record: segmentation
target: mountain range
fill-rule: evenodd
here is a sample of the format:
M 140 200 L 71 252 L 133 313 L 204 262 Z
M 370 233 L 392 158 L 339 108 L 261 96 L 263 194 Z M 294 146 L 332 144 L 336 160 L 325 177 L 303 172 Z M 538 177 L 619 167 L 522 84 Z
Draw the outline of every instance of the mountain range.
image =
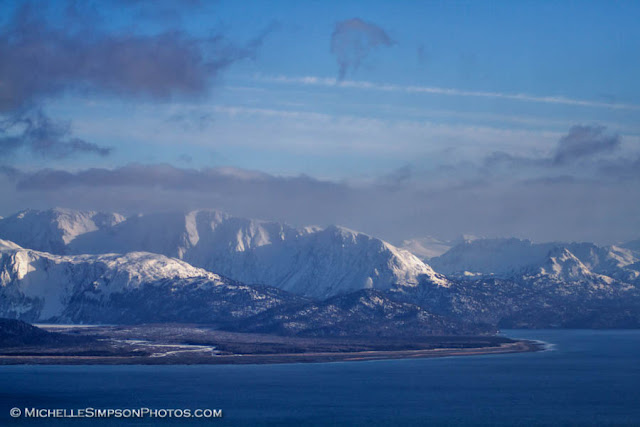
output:
M 41 321 L 69 323 L 130 323 L 156 321 L 218 322 L 250 316 L 283 303 L 297 302 L 299 298 L 274 288 L 248 286 L 195 267 L 177 259 L 144 252 L 134 252 L 126 254 L 78 255 L 57 255 L 23 248 L 11 242 L 0 240 L 0 317 L 16 318 L 28 321 Z
M 640 284 L 640 254 L 633 241 L 623 245 L 598 246 L 592 243 L 567 243 L 561 242 L 539 243 L 513 238 L 507 239 L 490 239 L 468 240 L 462 242 L 440 256 L 429 259 L 429 263 L 438 271 L 451 277 L 468 277 L 489 276 L 517 280 L 537 277 L 563 281 L 586 281 L 610 283 L 616 280 L 633 284 Z
M 435 242 L 441 255 L 424 257 L 424 245 L 434 239 L 414 240 L 424 243 L 416 255 L 368 235 L 337 226 L 294 227 L 286 224 L 237 217 L 215 210 L 199 210 L 186 213 L 161 213 L 126 217 L 120 214 L 53 209 L 45 211 L 27 210 L 0 220 L 0 316 L 32 321 L 93 323 L 188 322 L 217 324 L 226 329 L 308 336 L 469 334 L 490 333 L 499 327 L 640 327 L 640 245 L 637 241 L 615 246 L 600 246 L 590 243 L 538 243 L 517 239 L 481 239 L 464 237 L 453 242 Z
M 216 210 L 200 210 L 187 213 L 165 213 L 135 216 L 125 219 L 121 215 L 53 209 L 48 211 L 25 211 L 0 221 L 0 237 L 29 248 L 59 254 L 86 254 L 125 253 L 143 251 L 177 258 L 191 264 L 245 283 L 269 285 L 297 294 L 315 298 L 324 298 L 361 289 L 390 289 L 393 285 L 414 286 L 426 280 L 441 286 L 448 285 L 445 277 L 434 272 L 430 267 L 408 251 L 399 249 L 379 239 L 338 226 L 295 228 L 285 224 L 234 217 Z M 97 224 L 96 219 L 111 218 Z

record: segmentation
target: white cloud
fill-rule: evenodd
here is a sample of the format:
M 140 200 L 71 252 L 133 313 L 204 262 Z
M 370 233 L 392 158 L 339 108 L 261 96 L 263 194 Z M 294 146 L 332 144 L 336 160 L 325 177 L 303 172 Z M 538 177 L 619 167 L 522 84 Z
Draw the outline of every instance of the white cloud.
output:
M 286 84 L 296 84 L 331 87 L 352 88 L 366 90 L 428 94 L 450 96 L 487 98 L 511 100 L 515 101 L 566 105 L 584 107 L 600 108 L 624 110 L 640 110 L 640 105 L 604 102 L 570 98 L 562 96 L 541 96 L 519 93 L 511 93 L 484 91 L 473 91 L 438 87 L 407 85 L 383 84 L 365 81 L 342 80 L 312 76 L 298 77 L 277 76 L 273 77 L 257 77 L 262 81 Z

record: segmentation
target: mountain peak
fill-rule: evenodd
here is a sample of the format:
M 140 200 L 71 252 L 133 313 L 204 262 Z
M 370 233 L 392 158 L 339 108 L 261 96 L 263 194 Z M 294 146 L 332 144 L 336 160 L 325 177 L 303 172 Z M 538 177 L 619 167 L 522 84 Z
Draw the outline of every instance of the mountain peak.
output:
M 104 213 L 92 211 L 79 211 L 61 208 L 53 208 L 44 211 L 29 209 L 21 211 L 16 214 L 0 220 L 0 237 L 10 240 L 24 247 L 56 253 L 65 253 L 67 245 L 79 236 L 106 227 L 111 227 L 125 220 L 122 215 L 115 213 Z

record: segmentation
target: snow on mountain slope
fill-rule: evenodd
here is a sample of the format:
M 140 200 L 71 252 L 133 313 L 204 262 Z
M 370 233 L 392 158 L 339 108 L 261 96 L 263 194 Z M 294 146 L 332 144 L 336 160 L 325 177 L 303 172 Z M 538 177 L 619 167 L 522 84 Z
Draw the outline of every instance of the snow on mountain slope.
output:
M 134 216 L 113 226 L 76 236 L 61 252 L 78 254 L 121 253 L 140 251 L 156 253 L 181 259 L 191 264 L 245 283 L 269 285 L 301 295 L 321 298 L 366 288 L 387 289 L 394 285 L 415 286 L 424 280 L 446 286 L 448 282 L 416 257 L 381 240 L 340 227 L 333 226 L 326 228 L 315 227 L 295 228 L 285 224 L 234 217 L 216 210 L 199 210 L 186 214 L 168 213 Z
M 30 210 L 23 211 L 9 217 L 0 219 L 0 238 L 12 241 L 24 247 L 55 253 L 62 254 L 66 252 L 66 246 L 77 237 L 83 234 L 112 226 L 125 220 L 123 216 L 116 213 L 108 214 L 90 211 L 77 211 L 66 209 L 57 208 L 44 211 Z
M 430 236 L 404 240 L 399 247 L 410 252 L 425 261 L 429 261 L 432 258 L 438 257 L 449 251 L 449 250 L 458 245 L 471 242 L 483 238 L 473 235 L 467 234 L 463 234 L 452 240 L 442 240 Z
M 430 264 L 439 272 L 450 275 L 461 275 L 465 273 L 503 276 L 511 274 L 529 266 L 544 263 L 546 256 L 553 247 L 552 244 L 535 245 L 528 240 L 522 240 L 514 238 L 507 239 L 489 239 L 465 240 L 444 254 L 430 260 Z
M 426 237 L 404 240 L 400 246 L 400 248 L 408 251 L 424 260 L 439 256 L 445 253 L 453 247 L 452 242 L 442 240 L 429 236 Z
M 262 283 L 272 284 L 282 289 L 298 294 L 320 298 L 352 292 L 361 289 L 388 289 L 395 284 L 403 286 L 417 286 L 421 280 L 425 279 L 437 284 L 446 286 L 448 282 L 413 255 L 378 239 L 340 227 L 332 226 L 325 229 L 302 235 L 293 241 L 284 240 L 243 253 L 239 253 L 233 257 L 238 263 L 232 270 L 250 273 L 241 280 L 250 282 L 252 277 L 259 278 Z M 214 268 L 220 269 L 225 267 L 222 263 L 216 262 Z
M 203 269 L 194 267 L 182 261 L 161 255 L 142 252 L 135 252 L 122 255 L 115 254 L 93 255 L 56 255 L 22 248 L 10 242 L 0 241 L 0 317 L 18 318 L 33 321 L 107 322 L 118 323 L 129 321 L 192 321 L 205 323 L 218 320 L 215 315 L 251 315 L 276 305 L 288 297 L 269 290 L 261 290 L 230 281 Z
M 139 252 L 122 255 L 111 254 L 94 256 L 90 255 L 63 256 L 24 249 L 3 240 L 0 255 L 0 284 L 5 293 L 18 293 L 27 300 L 39 300 L 38 306 L 30 305 L 14 308 L 18 314 L 36 308 L 39 313 L 38 319 L 47 319 L 60 316 L 74 294 L 87 292 L 97 296 L 105 296 L 138 287 L 144 283 L 149 283 L 164 279 L 181 279 L 193 277 L 202 277 L 215 283 L 221 281 L 220 277 L 212 273 L 191 266 L 184 262 L 159 255 Z
M 18 250 L 23 249 L 22 247 L 13 242 L 6 240 L 0 239 L 0 250 Z
M 608 285 L 612 283 L 613 279 L 607 276 L 594 273 L 579 259 L 571 252 L 565 248 L 556 248 L 548 254 L 546 262 L 541 267 L 535 267 L 530 275 L 525 274 L 524 279 L 537 279 L 542 278 L 547 279 L 552 279 L 559 282 L 569 282 L 588 281 L 596 285 L 601 284 Z
M 482 239 L 460 244 L 441 256 L 429 260 L 435 269 L 446 274 L 462 277 L 474 277 L 478 275 L 506 278 L 516 278 L 521 276 L 544 275 L 556 280 L 602 280 L 609 281 L 613 279 L 633 283 L 637 283 L 640 273 L 634 265 L 639 259 L 631 250 L 615 246 L 600 247 L 591 243 L 568 243 L 556 242 L 535 244 L 527 240 L 512 239 Z

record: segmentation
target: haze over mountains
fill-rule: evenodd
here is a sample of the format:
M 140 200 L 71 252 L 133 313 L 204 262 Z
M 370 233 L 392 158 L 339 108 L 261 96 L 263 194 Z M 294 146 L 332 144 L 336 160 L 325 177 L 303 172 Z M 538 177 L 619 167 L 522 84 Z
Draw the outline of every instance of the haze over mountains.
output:
M 535 244 L 527 240 L 512 239 L 492 239 L 466 240 L 442 255 L 429 260 L 430 264 L 438 271 L 450 276 L 491 276 L 507 279 L 540 276 L 555 280 L 574 281 L 585 280 L 611 282 L 615 280 L 638 284 L 640 276 L 640 252 L 636 251 L 633 241 L 627 244 L 600 247 L 592 243 L 572 243 L 556 242 Z
M 172 321 L 219 324 L 226 328 L 297 335 L 364 335 L 480 333 L 492 332 L 496 326 L 547 327 L 640 327 L 640 254 L 637 241 L 619 246 L 600 247 L 590 243 L 534 243 L 517 239 L 462 239 L 445 252 L 426 261 L 379 239 L 338 226 L 297 228 L 284 224 L 236 217 L 214 210 L 143 215 L 126 218 L 118 214 L 53 209 L 45 211 L 25 211 L 0 220 L 1 256 L 0 316 L 36 321 L 114 323 Z

